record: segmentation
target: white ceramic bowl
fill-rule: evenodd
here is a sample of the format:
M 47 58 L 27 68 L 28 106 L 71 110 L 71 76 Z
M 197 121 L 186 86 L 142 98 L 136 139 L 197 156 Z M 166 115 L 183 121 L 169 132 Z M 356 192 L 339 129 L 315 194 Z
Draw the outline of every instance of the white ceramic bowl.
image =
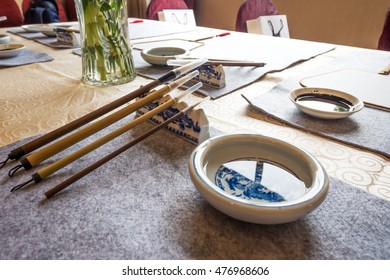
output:
M 187 55 L 189 52 L 185 49 L 177 47 L 154 47 L 143 50 L 141 53 L 142 58 L 147 62 L 153 65 L 162 66 L 166 66 L 168 60 L 173 59 L 178 55 Z
M 340 119 L 345 118 L 363 109 L 364 105 L 363 101 L 359 98 L 348 93 L 336 90 L 324 88 L 317 88 L 305 87 L 294 90 L 290 92 L 290 99 L 298 109 L 307 114 L 318 118 L 327 119 Z
M 25 46 L 21 44 L 1 44 L 0 47 L 0 58 L 7 58 L 16 56 L 22 52 L 25 48 Z
M 5 34 L 0 34 L 0 44 L 8 44 L 11 40 L 10 36 Z
M 192 181 L 199 192 L 211 205 L 220 211 L 236 219 L 257 224 L 276 224 L 292 222 L 307 214 L 321 204 L 327 195 L 329 183 L 328 176 L 319 162 L 310 154 L 299 148 L 281 140 L 254 134 L 231 134 L 212 138 L 202 143 L 192 152 L 189 163 L 189 170 Z
M 53 22 L 55 23 L 38 24 L 22 25 L 21 27 L 27 32 L 35 33 L 40 32 L 49 37 L 56 37 L 56 31 L 52 28 L 56 27 L 65 28 L 73 27 L 74 28 L 78 28 L 77 22 Z

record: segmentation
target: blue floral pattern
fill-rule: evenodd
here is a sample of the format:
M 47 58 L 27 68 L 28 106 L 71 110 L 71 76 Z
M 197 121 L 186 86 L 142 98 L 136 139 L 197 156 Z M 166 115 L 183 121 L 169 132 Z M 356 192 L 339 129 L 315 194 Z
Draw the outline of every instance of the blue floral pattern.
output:
M 281 202 L 286 200 L 279 194 L 266 188 L 261 182 L 263 176 L 264 162 L 258 160 L 256 164 L 255 179 L 251 180 L 234 170 L 222 165 L 217 171 L 215 177 L 215 182 L 218 187 L 223 190 L 237 197 L 250 200 L 254 199 L 271 202 Z
M 188 131 L 192 131 L 199 134 L 201 132 L 201 128 L 199 125 L 198 121 L 195 121 L 187 115 L 184 116 L 174 121 L 173 121 L 171 125 L 166 127 L 166 129 L 171 131 L 189 140 L 194 143 L 198 143 L 200 140 L 188 133 Z M 170 107 L 157 114 L 160 119 L 154 117 L 149 120 L 158 125 L 162 122 L 165 121 L 180 112 L 180 110 L 175 108 Z M 150 111 L 160 105 L 157 102 L 153 102 L 143 107 L 146 111 Z M 141 109 L 136 112 L 141 115 L 145 113 Z M 173 124 L 177 129 L 172 126 Z

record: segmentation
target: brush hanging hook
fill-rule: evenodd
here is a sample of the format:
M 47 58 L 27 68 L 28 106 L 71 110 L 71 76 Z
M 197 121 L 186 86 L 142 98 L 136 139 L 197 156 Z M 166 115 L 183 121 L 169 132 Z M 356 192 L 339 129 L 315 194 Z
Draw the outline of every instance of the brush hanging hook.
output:
M 10 176 L 8 177 L 13 177 L 16 172 L 24 166 L 21 164 L 19 165 L 18 165 L 9 170 L 8 175 Z
M 34 181 L 34 179 L 30 179 L 30 180 L 18 185 L 17 185 L 10 190 L 10 192 L 13 192 L 21 188 L 30 183 Z
M 9 155 L 6 160 L 2 162 L 0 162 L 0 169 L 3 168 L 10 159 Z

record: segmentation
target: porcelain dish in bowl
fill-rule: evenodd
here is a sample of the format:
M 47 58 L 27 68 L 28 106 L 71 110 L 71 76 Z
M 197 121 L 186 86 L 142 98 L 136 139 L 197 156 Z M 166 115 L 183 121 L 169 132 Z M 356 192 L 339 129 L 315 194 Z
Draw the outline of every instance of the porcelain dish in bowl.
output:
M 298 109 L 307 114 L 318 118 L 327 119 L 340 119 L 345 118 L 363 109 L 364 105 L 363 101 L 359 98 L 348 93 L 336 90 L 324 88 L 317 88 L 305 87 L 291 91 L 289 96 L 291 100 Z
M 190 176 L 197 190 L 213 207 L 229 216 L 242 221 L 259 224 L 278 224 L 292 222 L 302 217 L 320 205 L 324 200 L 328 192 L 329 182 L 328 177 L 323 167 L 312 155 L 300 148 L 288 143 L 274 138 L 253 134 L 232 134 L 210 138 L 199 145 L 192 153 L 189 162 L 189 170 Z

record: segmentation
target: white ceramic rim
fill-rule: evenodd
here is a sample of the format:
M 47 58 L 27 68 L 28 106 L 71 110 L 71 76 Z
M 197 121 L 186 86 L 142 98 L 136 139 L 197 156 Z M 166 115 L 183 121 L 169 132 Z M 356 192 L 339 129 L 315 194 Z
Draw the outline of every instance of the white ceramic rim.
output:
M 365 103 L 361 99 L 351 94 L 342 91 L 331 89 L 326 88 L 308 87 L 302 87 L 304 88 L 299 88 L 291 91 L 289 95 L 290 100 L 294 103 L 296 107 L 305 113 L 316 117 L 328 119 L 338 119 L 347 117 L 363 109 Z M 308 94 L 306 93 L 326 94 L 335 96 L 343 98 L 351 102 L 354 107 L 354 111 L 345 112 L 327 111 L 315 109 L 298 103 L 294 100 L 302 94 Z
M 20 26 L 26 31 L 32 33 L 41 32 L 41 27 L 59 27 L 57 26 L 64 27 L 68 27 L 77 26 L 78 24 L 78 22 L 55 22 L 51 23 L 45 23 L 29 24 Z
M 40 32 L 38 27 L 47 26 L 47 24 L 30 24 L 28 25 L 23 25 L 21 26 L 24 30 L 28 32 L 35 33 Z
M 11 37 L 9 35 L 5 34 L 0 34 L 0 44 L 7 44 L 11 41 Z
M 285 209 L 297 207 L 308 204 L 327 193 L 328 189 L 328 176 L 320 163 L 311 155 L 302 149 L 279 139 L 253 134 L 232 134 L 230 135 L 226 135 L 214 137 L 207 140 L 200 144 L 193 152 L 190 159 L 190 171 L 194 172 L 193 174 L 203 185 L 204 191 L 210 191 L 224 199 L 227 203 L 240 205 L 246 207 L 272 209 L 277 210 L 281 208 Z M 228 194 L 216 186 L 208 177 L 204 170 L 205 151 L 218 145 L 223 145 L 224 140 L 241 141 L 242 137 L 248 138 L 256 142 L 263 141 L 276 145 L 287 147 L 293 151 L 297 152 L 305 158 L 307 162 L 312 164 L 317 170 L 315 178 L 313 178 L 311 187 L 305 186 L 310 190 L 305 194 L 297 199 L 281 202 L 265 202 L 257 201 L 253 203 L 247 200 L 237 198 Z

